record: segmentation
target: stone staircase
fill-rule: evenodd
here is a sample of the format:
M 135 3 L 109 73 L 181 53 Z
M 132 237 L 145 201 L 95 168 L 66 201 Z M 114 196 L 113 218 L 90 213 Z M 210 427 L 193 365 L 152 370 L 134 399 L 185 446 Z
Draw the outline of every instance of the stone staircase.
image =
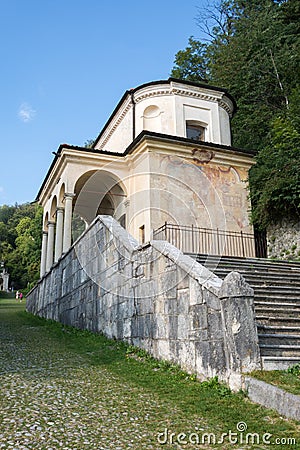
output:
M 255 311 L 258 329 L 259 343 L 264 370 L 285 369 L 300 362 L 300 262 L 274 261 L 265 259 L 251 258 L 225 257 L 189 254 L 221 278 L 225 277 L 230 271 L 239 271 L 254 290 Z

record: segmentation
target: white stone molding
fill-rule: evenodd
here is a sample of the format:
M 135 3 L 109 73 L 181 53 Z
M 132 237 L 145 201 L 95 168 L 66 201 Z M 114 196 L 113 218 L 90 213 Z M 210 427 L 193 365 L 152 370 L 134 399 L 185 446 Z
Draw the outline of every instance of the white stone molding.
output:
M 43 231 L 42 240 L 41 258 L 40 271 L 40 277 L 42 277 L 46 272 L 46 265 L 47 253 L 47 249 L 48 233 L 45 231 Z
M 76 195 L 73 193 L 65 193 L 64 195 L 65 209 L 64 217 L 63 236 L 63 252 L 65 252 L 70 248 L 72 240 L 71 236 L 72 216 L 72 207 L 73 197 Z
M 103 148 L 109 140 L 112 135 L 116 129 L 120 124 L 126 115 L 128 111 L 132 108 L 132 105 L 130 97 L 129 97 L 124 105 L 120 109 L 116 114 L 113 121 L 109 124 L 103 135 L 100 139 L 98 144 L 97 144 L 96 148 Z
M 46 272 L 48 272 L 50 270 L 53 263 L 54 251 L 54 244 L 55 226 L 55 222 L 51 222 L 48 222 L 48 231 L 47 248 L 46 267 Z
M 55 247 L 54 260 L 56 263 L 62 254 L 63 244 L 63 228 L 64 212 L 64 208 L 60 207 L 58 207 L 56 211 L 56 228 L 55 243 Z

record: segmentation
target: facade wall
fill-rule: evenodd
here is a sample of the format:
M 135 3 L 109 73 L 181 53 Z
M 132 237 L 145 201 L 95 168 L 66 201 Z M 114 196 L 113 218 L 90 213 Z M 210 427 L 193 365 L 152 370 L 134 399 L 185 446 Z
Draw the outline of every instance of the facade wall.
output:
M 121 339 L 145 349 L 155 357 L 165 359 L 179 364 L 186 370 L 203 378 L 217 375 L 235 387 L 240 387 L 240 373 L 260 368 L 260 360 L 257 332 L 254 315 L 253 291 L 238 273 L 232 273 L 223 281 L 208 270 L 164 241 L 157 241 L 142 247 L 111 217 L 103 216 L 97 218 L 85 233 L 40 281 L 27 297 L 27 310 L 40 316 L 80 328 L 103 333 L 110 338 Z
M 204 228 L 238 231 L 249 233 L 253 232 L 247 212 L 250 208 L 246 181 L 248 168 L 231 164 L 214 163 L 213 159 L 208 163 L 201 163 L 190 158 L 180 158 L 171 154 L 162 153 L 150 153 L 151 179 L 151 229 L 157 229 L 166 221 L 176 224 L 193 226 Z
M 129 92 L 96 144 L 95 148 L 122 153 L 139 133 L 145 130 L 181 137 L 186 137 L 186 121 L 194 121 L 202 124 L 206 128 L 205 141 L 223 145 L 231 145 L 230 116 L 233 110 L 233 105 L 223 92 L 199 86 L 192 86 L 177 82 L 164 82 L 160 84 L 148 85 L 135 89 L 131 95 Z

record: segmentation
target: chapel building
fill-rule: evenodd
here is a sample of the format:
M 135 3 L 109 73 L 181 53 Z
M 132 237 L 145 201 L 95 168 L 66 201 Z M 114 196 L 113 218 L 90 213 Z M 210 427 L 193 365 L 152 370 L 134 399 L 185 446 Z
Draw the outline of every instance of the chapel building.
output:
M 226 90 L 204 84 L 170 78 L 166 80 L 150 82 L 126 91 L 91 148 L 62 144 L 58 149 L 36 199 L 44 208 L 41 266 L 41 277 L 66 253 L 77 236 L 74 230 L 81 226 L 88 227 L 98 215 L 112 215 L 141 245 L 152 239 L 166 239 L 185 252 L 255 256 L 255 248 L 253 230 L 249 220 L 249 205 L 247 185 L 248 172 L 253 163 L 254 151 L 232 148 L 230 121 L 236 109 L 235 101 Z

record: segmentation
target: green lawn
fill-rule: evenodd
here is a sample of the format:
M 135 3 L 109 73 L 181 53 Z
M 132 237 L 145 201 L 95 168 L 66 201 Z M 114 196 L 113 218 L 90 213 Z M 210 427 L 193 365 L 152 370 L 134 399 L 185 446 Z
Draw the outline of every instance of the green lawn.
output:
M 276 442 L 276 449 L 300 448 L 300 424 L 283 418 L 274 412 L 251 403 L 243 393 L 233 394 L 214 379 L 204 383 L 199 382 L 170 364 L 156 361 L 143 352 L 119 342 L 108 340 L 102 336 L 64 326 L 32 316 L 24 311 L 24 305 L 12 299 L 0 299 L 0 378 L 0 449 L 32 449 L 36 450 L 77 449 L 118 450 L 129 449 L 209 449 L 213 448 L 260 449 L 274 448 Z M 265 437 L 269 442 L 262 443 L 265 432 L 273 436 Z M 259 445 L 251 443 L 251 439 L 260 440 Z M 213 444 L 214 439 L 222 442 Z M 296 439 L 296 444 L 289 439 Z
M 292 366 L 291 369 L 285 371 L 283 370 L 274 371 L 255 371 L 250 375 L 258 379 L 274 385 L 291 393 L 296 395 L 300 395 L 300 372 L 297 365 L 294 371 Z

